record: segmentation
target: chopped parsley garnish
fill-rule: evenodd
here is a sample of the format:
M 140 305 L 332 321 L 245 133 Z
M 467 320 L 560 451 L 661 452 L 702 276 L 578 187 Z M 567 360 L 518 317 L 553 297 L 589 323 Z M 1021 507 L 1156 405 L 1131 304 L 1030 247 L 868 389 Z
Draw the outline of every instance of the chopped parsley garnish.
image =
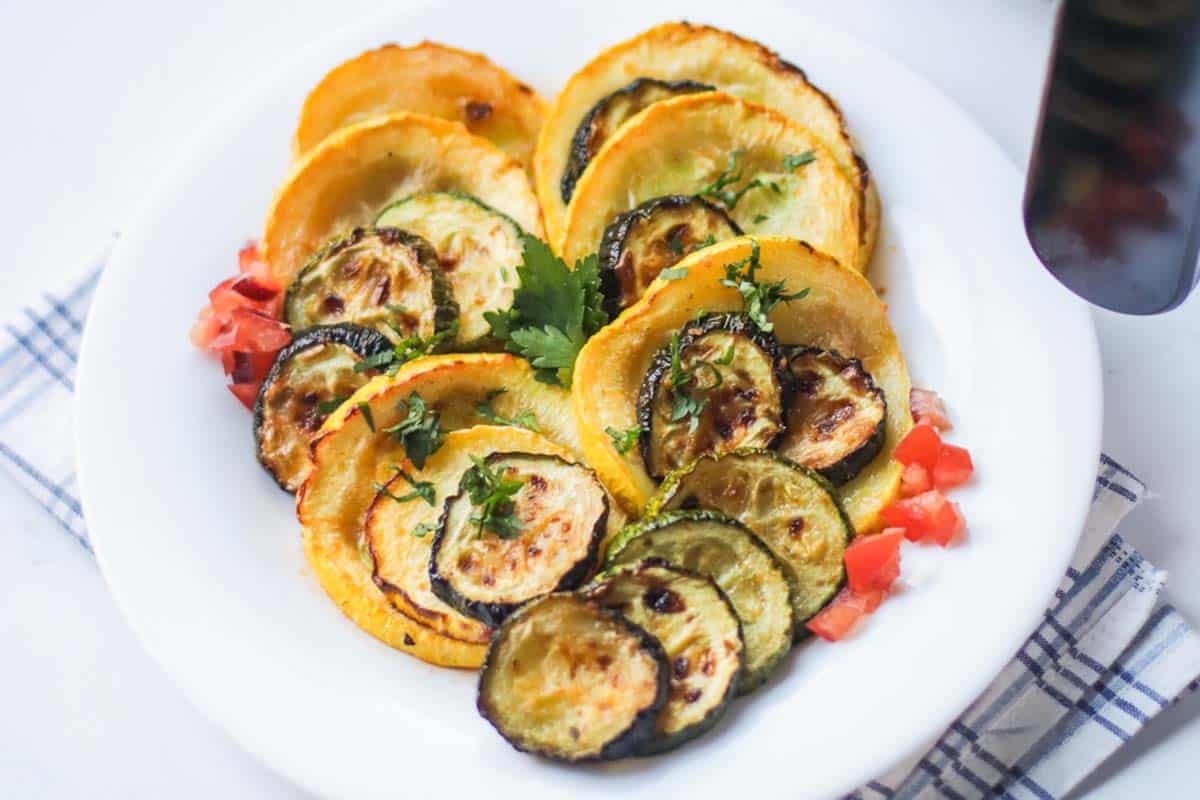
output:
M 708 403 L 708 397 L 697 398 L 694 392 L 716 387 L 722 383 L 723 379 L 718 369 L 708 362 L 700 361 L 691 369 L 685 369 L 682 363 L 680 339 L 677 332 L 672 335 L 670 346 L 670 375 L 669 379 L 672 396 L 671 422 L 676 422 L 689 418 L 689 432 L 694 433 L 699 424 L 702 413 Z M 703 368 L 708 368 L 715 377 L 715 382 L 705 387 L 699 386 L 698 371 Z
M 315 413 L 320 416 L 327 416 L 335 411 L 348 399 L 349 395 L 343 395 L 319 402 L 315 409 Z
M 813 150 L 807 150 L 800 153 L 786 156 L 782 159 L 782 164 L 785 171 L 790 172 L 798 167 L 806 165 L 816 160 L 816 156 Z
M 759 224 L 768 220 L 769 219 L 768 215 L 759 213 L 753 219 L 753 224 Z
M 397 410 L 406 415 L 398 424 L 382 429 L 396 438 L 405 449 L 406 456 L 418 469 L 423 468 L 427 457 L 438 449 L 444 441 L 444 435 L 440 425 L 440 413 L 436 410 L 429 409 L 424 400 L 414 391 L 406 400 L 399 401 Z
M 572 271 L 544 242 L 530 235 L 523 235 L 523 262 L 516 267 L 519 280 L 511 308 L 501 311 L 491 311 L 484 314 L 494 336 L 505 344 L 507 350 L 528 359 L 537 371 L 539 381 L 567 386 L 571 381 L 575 359 L 585 342 L 609 320 L 602 307 L 597 255 L 593 254 L 578 261 Z
M 664 269 L 659 274 L 660 277 L 666 280 L 678 280 L 684 278 L 688 273 L 688 267 L 674 267 L 672 268 Z
M 384 485 L 377 483 L 372 484 L 376 491 L 399 503 L 405 503 L 420 498 L 433 507 L 436 503 L 436 486 L 430 481 L 417 481 L 410 475 L 398 466 L 393 465 L 392 469 L 407 483 L 412 487 L 412 491 L 403 495 L 398 495 L 392 492 Z
M 417 538 L 424 538 L 426 535 L 434 530 L 436 526 L 428 522 L 421 522 L 410 533 Z
M 375 426 L 372 412 L 368 403 L 364 401 L 358 403 L 357 407 L 362 415 L 370 431 L 375 432 Z
M 727 166 L 712 183 L 702 188 L 697 194 L 703 197 L 710 197 L 724 206 L 726 210 L 732 212 L 745 194 L 754 188 L 770 188 L 776 192 L 780 191 L 777 183 L 759 178 L 752 179 L 739 189 L 735 190 L 728 188 L 742 181 L 744 177 L 742 170 L 738 168 L 738 162 L 746 151 L 738 148 L 729 154 Z
M 501 464 L 494 468 L 489 467 L 485 460 L 472 455 L 473 466 L 462 477 L 461 488 L 466 491 L 471 502 L 480 512 L 469 520 L 476 525 L 480 536 L 486 529 L 502 539 L 512 539 L 519 535 L 522 525 L 515 515 L 513 499 L 524 485 L 523 481 L 505 477 L 506 465 Z
M 353 368 L 354 372 L 362 372 L 374 369 L 384 370 L 388 375 L 395 375 L 402 365 L 417 358 L 434 352 L 442 343 L 457 336 L 459 328 L 457 318 L 448 328 L 429 337 L 406 336 L 396 343 L 392 350 L 386 350 L 363 359 L 355 364 Z
M 500 388 L 488 392 L 485 398 L 476 404 L 476 410 L 480 417 L 493 424 L 519 427 L 535 432 L 541 432 L 533 412 L 522 412 L 511 418 L 497 414 L 492 405 L 494 399 L 500 395 L 505 394 L 508 390 L 504 388 Z
M 605 431 L 612 441 L 615 449 L 621 454 L 625 454 L 629 452 L 637 442 L 641 433 L 641 428 L 639 424 L 633 427 L 624 431 L 610 426 L 605 428 Z
M 760 252 L 758 242 L 751 239 L 751 255 L 725 266 L 726 277 L 719 282 L 723 285 L 735 289 L 742 295 L 745 312 L 763 332 L 772 332 L 773 325 L 768 318 L 771 311 L 780 303 L 785 303 L 804 298 L 811 291 L 807 288 L 794 293 L 786 293 L 785 281 L 761 282 L 756 281 L 756 273 L 760 266 Z

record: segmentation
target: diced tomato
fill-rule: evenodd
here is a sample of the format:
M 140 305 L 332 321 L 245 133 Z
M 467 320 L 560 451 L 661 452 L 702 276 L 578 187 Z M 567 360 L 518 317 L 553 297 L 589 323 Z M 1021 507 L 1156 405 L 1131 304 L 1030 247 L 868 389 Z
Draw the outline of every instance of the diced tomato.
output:
M 857 537 L 844 554 L 848 585 L 851 591 L 860 596 L 875 592 L 886 592 L 900 573 L 900 557 L 899 548 L 905 532 L 903 528 L 889 528 L 878 534 Z
M 231 285 L 231 289 L 246 298 L 256 303 L 264 303 L 273 299 L 279 292 L 279 287 L 272 281 L 249 274 L 245 274 L 235 279 Z
M 250 272 L 256 265 L 263 263 L 259 254 L 257 242 L 253 241 L 248 241 L 238 252 L 239 272 L 244 273 Z
M 916 496 L 899 500 L 884 508 L 880 516 L 886 526 L 904 528 L 906 538 L 912 541 L 928 541 L 945 546 L 965 529 L 965 522 L 956 504 L 950 502 L 941 491 L 934 489 Z
M 220 334 L 222 325 L 220 318 L 213 312 L 211 306 L 206 306 L 200 312 L 190 331 L 190 338 L 195 347 L 206 348 Z
M 250 353 L 227 350 L 221 353 L 222 364 L 226 375 L 230 377 L 232 383 L 255 383 L 261 381 L 274 362 L 276 352 Z
M 264 313 L 253 309 L 237 308 L 230 314 L 231 326 L 210 342 L 209 349 L 220 350 L 228 349 L 246 353 L 274 353 L 291 342 L 291 336 L 286 325 Z
M 973 472 L 973 464 L 969 452 L 964 448 L 944 443 L 931 473 L 933 485 L 938 489 L 943 490 L 958 486 L 968 481 Z
M 247 409 L 253 409 L 256 399 L 260 384 L 258 383 L 233 383 L 228 386 L 229 389 Z
M 883 599 L 883 592 L 872 592 L 865 596 L 856 594 L 847 588 L 842 590 L 829 605 L 807 622 L 806 627 L 814 634 L 828 641 L 837 641 L 846 637 L 863 616 L 872 612 Z
M 919 424 L 928 424 L 943 432 L 951 430 L 952 426 L 944 403 L 938 394 L 930 389 L 912 388 L 910 392 L 910 411 L 914 421 Z
M 924 424 L 916 424 L 896 447 L 893 454 L 895 460 L 906 465 L 916 463 L 928 470 L 932 470 L 943 446 L 940 436 L 937 431 L 932 425 Z
M 930 472 L 921 464 L 915 462 L 905 465 L 901 477 L 900 493 L 902 497 L 912 497 L 933 488 Z
M 209 292 L 209 300 L 214 313 L 220 316 L 227 316 L 235 309 L 255 306 L 255 301 L 234 289 L 237 278 L 230 278 L 221 282 Z

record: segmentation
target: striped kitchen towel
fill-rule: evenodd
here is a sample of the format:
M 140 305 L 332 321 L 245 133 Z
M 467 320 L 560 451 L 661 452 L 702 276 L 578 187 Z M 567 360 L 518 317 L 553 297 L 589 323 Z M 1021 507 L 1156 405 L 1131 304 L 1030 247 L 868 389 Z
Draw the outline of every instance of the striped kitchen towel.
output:
M 1072 563 L 1038 628 L 996 680 L 942 735 L 929 750 L 849 796 L 858 800 L 885 798 L 1060 798 L 1182 693 L 1191 690 L 1200 671 L 1200 637 L 1161 596 L 1166 577 L 1114 532 L 1121 519 L 1140 501 L 1146 489 L 1137 478 L 1111 459 L 1102 457 L 1091 513 Z M 44 507 L 51 518 L 84 547 L 90 549 L 77 493 L 74 468 L 71 395 L 83 321 L 103 263 L 102 257 L 65 290 L 46 293 L 0 330 L 0 465 Z

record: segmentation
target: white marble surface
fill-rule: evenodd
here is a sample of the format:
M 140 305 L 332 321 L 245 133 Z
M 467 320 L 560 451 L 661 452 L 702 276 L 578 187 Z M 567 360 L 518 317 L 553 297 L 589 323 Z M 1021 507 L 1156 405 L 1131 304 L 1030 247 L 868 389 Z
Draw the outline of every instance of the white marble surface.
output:
M 198 6 L 134 0 L 28 4 L 0 1 L 0 88 L 4 124 L 0 126 L 0 238 L 9 248 L 0 268 L 0 320 L 15 311 L 24 297 L 64 276 L 118 228 L 149 180 L 170 163 L 181 140 L 249 76 L 271 65 L 277 56 L 379 6 L 365 0 L 279 3 L 218 1 Z M 0 476 L 0 796 L 18 798 L 303 797 L 243 752 L 190 707 L 119 618 L 92 558 L 51 524 L 33 503 Z M 1155 492 L 1123 530 L 1153 561 L 1172 569 L 1171 595 L 1193 621 L 1200 618 L 1200 542 L 1193 535 L 1190 481 L 1200 444 L 1191 409 L 1200 387 L 1192 349 L 1200 334 L 1200 300 L 1160 318 L 1135 319 L 1097 311 L 1106 386 L 1105 449 L 1140 474 Z M 962 104 L 1021 166 L 1027 158 L 1046 48 L 1051 4 L 1043 0 L 997 2 L 793 2 L 800 25 L 806 12 L 840 25 L 910 64 Z M 1088 783 L 1081 794 L 1097 798 L 1194 796 L 1190 767 L 1200 746 L 1200 701 L 1196 697 L 1166 712 Z

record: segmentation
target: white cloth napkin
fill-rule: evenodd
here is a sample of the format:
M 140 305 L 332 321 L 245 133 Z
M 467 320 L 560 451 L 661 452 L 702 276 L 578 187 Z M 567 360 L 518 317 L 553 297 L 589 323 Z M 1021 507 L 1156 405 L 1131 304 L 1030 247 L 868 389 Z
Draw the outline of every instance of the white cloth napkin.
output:
M 1200 670 L 1200 637 L 1162 595 L 1167 573 L 1150 564 L 1114 531 L 1121 520 L 1141 499 L 1146 487 L 1131 473 L 1105 455 L 1099 467 L 1091 512 L 1071 565 L 1037 629 L 988 689 L 945 731 L 932 748 L 848 796 L 857 800 L 884 798 L 973 798 L 997 796 L 1046 800 L 1061 797 L 1182 693 L 1194 690 Z M 44 507 L 49 515 L 85 548 L 90 548 L 78 498 L 74 464 L 71 397 L 83 322 L 103 264 L 102 257 L 61 291 L 44 293 L 0 330 L 0 466 Z

